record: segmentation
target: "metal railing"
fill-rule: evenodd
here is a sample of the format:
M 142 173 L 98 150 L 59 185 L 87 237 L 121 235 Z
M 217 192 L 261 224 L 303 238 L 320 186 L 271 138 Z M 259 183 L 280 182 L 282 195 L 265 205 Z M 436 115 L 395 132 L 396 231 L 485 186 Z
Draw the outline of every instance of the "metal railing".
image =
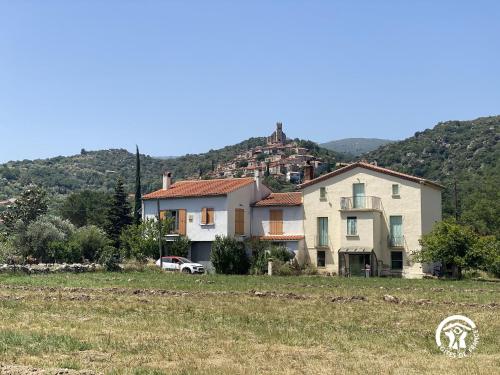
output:
M 392 248 L 404 248 L 405 240 L 405 239 L 403 235 L 399 236 L 389 235 L 388 238 L 388 246 Z
M 329 235 L 323 236 L 316 235 L 315 238 L 315 247 L 318 248 L 329 248 Z
M 355 196 L 353 197 L 341 197 L 340 206 L 342 211 L 343 210 L 369 209 L 381 210 L 382 206 L 381 204 L 381 200 L 379 197 L 371 196 Z

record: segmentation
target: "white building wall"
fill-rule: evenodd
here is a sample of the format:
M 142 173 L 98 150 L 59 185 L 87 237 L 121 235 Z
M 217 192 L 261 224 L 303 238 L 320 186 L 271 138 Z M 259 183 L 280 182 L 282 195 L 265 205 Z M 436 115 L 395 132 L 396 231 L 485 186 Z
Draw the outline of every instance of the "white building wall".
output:
M 219 197 L 179 198 L 180 199 L 160 199 L 160 211 L 165 210 L 186 209 L 186 235 L 192 241 L 213 241 L 216 235 L 222 235 L 227 236 L 228 232 L 228 216 L 226 208 L 227 204 L 227 199 L 224 195 Z M 144 208 L 144 219 L 156 219 L 157 215 L 157 200 L 143 200 Z M 201 211 L 203 207 L 214 208 L 214 225 L 201 225 Z
M 283 234 L 288 235 L 303 235 L 303 206 L 285 206 L 281 207 L 277 206 L 272 207 L 253 207 L 252 216 L 252 236 L 265 236 L 270 235 L 270 210 L 283 210 Z

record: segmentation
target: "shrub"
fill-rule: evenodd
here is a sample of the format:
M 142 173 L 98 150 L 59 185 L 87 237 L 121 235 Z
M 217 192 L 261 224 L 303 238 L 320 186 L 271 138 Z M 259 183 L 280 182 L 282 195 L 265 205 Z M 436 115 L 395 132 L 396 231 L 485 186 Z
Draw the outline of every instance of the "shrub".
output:
M 93 225 L 89 225 L 77 229 L 71 237 L 68 244 L 67 258 L 68 263 L 70 258 L 74 261 L 81 261 L 82 258 L 91 261 L 95 261 L 99 259 L 100 255 L 104 248 L 110 244 L 110 241 L 103 230 Z
M 147 258 L 158 258 L 159 254 L 158 245 L 158 223 L 153 220 L 147 220 L 137 225 L 132 225 L 127 227 L 122 233 L 120 237 L 121 248 L 120 248 L 122 256 L 126 259 L 132 258 L 142 262 L 145 262 Z M 163 238 L 167 233 L 169 224 L 169 220 L 164 220 L 161 226 Z M 162 246 L 164 246 L 164 241 L 162 241 Z
M 191 245 L 191 241 L 187 237 L 183 236 L 178 236 L 175 240 L 170 243 L 168 249 L 168 255 L 176 256 L 187 257 Z
M 42 216 L 27 226 L 20 222 L 16 223 L 14 231 L 15 231 L 13 242 L 14 246 L 19 246 L 21 253 L 25 258 L 30 257 L 34 258 L 42 262 L 54 261 L 50 254 L 50 244 L 53 242 L 64 242 L 71 236 L 74 231 L 74 227 L 69 221 L 53 216 Z
M 294 258 L 295 254 L 293 253 L 285 247 L 283 246 L 271 246 L 269 249 L 269 258 L 271 258 L 274 260 L 279 260 L 283 262 L 288 262 Z
M 255 239 L 247 243 L 252 252 L 251 262 L 250 269 L 250 273 L 256 275 L 261 275 L 267 272 L 268 254 L 267 254 L 269 243 Z
M 120 262 L 121 262 L 121 258 L 119 250 L 111 246 L 106 246 L 102 251 L 100 255 L 99 262 L 103 266 L 106 271 L 121 271 Z
M 249 261 L 245 249 L 245 244 L 242 242 L 230 237 L 216 236 L 216 238 L 212 245 L 211 257 L 211 261 L 217 273 L 226 274 L 244 274 L 248 273 L 249 267 Z
M 22 257 L 20 251 L 9 241 L 0 241 L 0 263 L 13 264 L 17 264 L 22 263 Z

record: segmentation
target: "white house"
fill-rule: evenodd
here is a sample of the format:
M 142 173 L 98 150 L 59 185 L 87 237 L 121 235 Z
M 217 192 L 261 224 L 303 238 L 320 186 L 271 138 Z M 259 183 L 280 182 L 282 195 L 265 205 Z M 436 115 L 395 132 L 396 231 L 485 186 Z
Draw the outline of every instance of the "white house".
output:
M 322 270 L 343 275 L 363 275 L 367 270 L 373 275 L 400 275 L 404 277 L 421 277 L 424 272 L 431 272 L 430 265 L 423 265 L 412 260 L 412 253 L 420 249 L 419 240 L 423 234 L 428 233 L 435 222 L 441 220 L 441 196 L 442 186 L 424 179 L 362 162 L 357 162 L 346 166 L 311 180 L 305 182 L 300 186 L 303 193 L 305 248 L 300 257 L 302 262 L 310 262 Z M 306 178 L 312 174 L 305 171 Z
M 142 219 L 155 219 L 159 216 L 172 218 L 174 223 L 172 230 L 180 235 L 186 235 L 192 242 L 190 256 L 192 260 L 209 266 L 211 243 L 217 235 L 245 238 L 251 238 L 251 205 L 272 193 L 267 187 L 263 185 L 258 174 L 255 178 L 241 178 L 202 180 L 189 180 L 172 183 L 171 178 L 171 173 L 167 172 L 163 174 L 163 188 L 143 196 Z
M 253 205 L 252 214 L 252 224 L 251 231 L 253 237 L 266 241 L 270 241 L 276 244 L 282 245 L 293 251 L 297 254 L 299 250 L 303 248 L 304 243 L 303 220 L 302 192 L 291 192 L 289 193 L 272 193 L 268 196 Z

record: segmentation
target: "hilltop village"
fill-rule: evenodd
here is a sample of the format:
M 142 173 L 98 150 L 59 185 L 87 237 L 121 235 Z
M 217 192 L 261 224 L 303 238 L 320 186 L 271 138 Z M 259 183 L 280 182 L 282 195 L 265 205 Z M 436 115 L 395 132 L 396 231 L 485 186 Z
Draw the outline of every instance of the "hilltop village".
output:
M 276 125 L 276 129 L 267 139 L 266 146 L 257 146 L 239 154 L 233 159 L 227 162 L 217 164 L 213 172 L 209 173 L 208 177 L 215 178 L 250 177 L 254 175 L 257 170 L 261 175 L 267 175 L 296 184 L 301 182 L 301 173 L 308 164 L 316 169 L 323 164 L 323 160 L 314 156 L 309 153 L 310 150 L 304 147 L 300 147 L 296 142 L 288 138 L 284 132 L 282 123 L 278 122 Z

